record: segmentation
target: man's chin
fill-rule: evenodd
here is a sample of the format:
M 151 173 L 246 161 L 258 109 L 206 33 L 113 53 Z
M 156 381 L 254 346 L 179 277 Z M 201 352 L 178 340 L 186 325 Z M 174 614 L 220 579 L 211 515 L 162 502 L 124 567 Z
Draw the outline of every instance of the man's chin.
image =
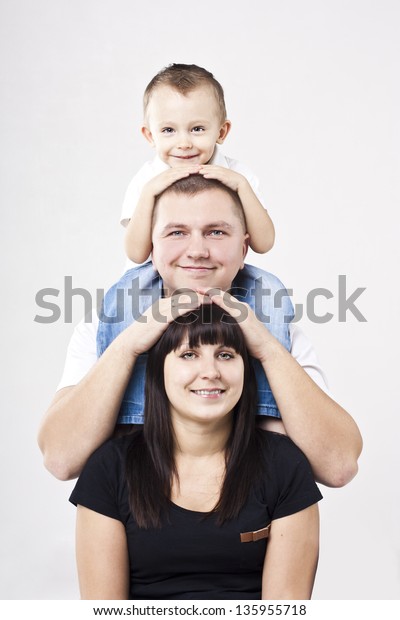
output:
M 190 279 L 186 279 L 185 282 L 181 282 L 179 287 L 174 288 L 175 291 L 184 289 L 193 290 L 204 289 L 207 291 L 213 289 L 223 290 L 228 291 L 232 284 L 226 285 L 224 283 L 216 282 L 215 280 L 207 278 L 192 278 Z

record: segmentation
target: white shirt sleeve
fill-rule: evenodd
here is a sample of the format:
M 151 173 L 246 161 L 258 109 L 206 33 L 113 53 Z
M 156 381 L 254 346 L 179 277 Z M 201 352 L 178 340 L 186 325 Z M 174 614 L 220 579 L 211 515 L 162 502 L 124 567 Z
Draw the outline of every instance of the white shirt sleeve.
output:
M 246 178 L 263 207 L 266 209 L 264 196 L 260 190 L 260 185 L 258 177 L 246 166 L 240 162 L 231 158 L 225 157 L 226 163 L 228 168 L 242 175 Z
M 155 157 L 152 161 L 146 162 L 135 175 L 130 182 L 126 190 L 123 202 L 120 220 L 120 223 L 125 227 L 127 226 L 130 220 L 138 202 L 142 191 L 145 184 L 160 173 L 168 169 L 168 166 L 157 157 Z
M 291 352 L 293 356 L 315 383 L 325 392 L 330 395 L 325 374 L 322 369 L 319 362 L 314 348 L 308 338 L 297 324 L 291 323 L 289 327 L 291 342 Z
M 65 387 L 73 386 L 80 382 L 97 361 L 97 353 L 96 340 L 98 325 L 98 316 L 94 309 L 91 315 L 91 321 L 86 323 L 83 318 L 76 326 L 68 346 L 63 373 L 60 381 L 57 387 L 57 391 Z

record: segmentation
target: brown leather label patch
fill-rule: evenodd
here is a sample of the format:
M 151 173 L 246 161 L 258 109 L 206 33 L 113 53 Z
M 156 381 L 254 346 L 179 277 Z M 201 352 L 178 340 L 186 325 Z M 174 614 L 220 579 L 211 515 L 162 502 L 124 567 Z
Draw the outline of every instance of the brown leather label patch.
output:
M 271 525 L 270 523 L 268 526 L 257 531 L 241 533 L 240 535 L 240 539 L 242 543 L 253 542 L 266 538 L 268 538 Z

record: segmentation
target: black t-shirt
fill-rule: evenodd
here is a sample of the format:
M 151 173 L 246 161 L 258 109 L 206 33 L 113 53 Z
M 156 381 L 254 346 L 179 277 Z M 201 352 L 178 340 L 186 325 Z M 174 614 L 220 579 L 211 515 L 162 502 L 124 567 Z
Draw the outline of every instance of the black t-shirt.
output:
M 263 564 L 267 542 L 266 538 L 253 542 L 241 542 L 239 534 L 263 529 L 274 519 L 295 513 L 319 501 L 322 496 L 314 480 L 310 466 L 305 456 L 290 439 L 282 435 L 262 430 L 263 444 L 268 464 L 263 482 L 255 485 L 237 519 L 227 521 L 221 526 L 217 526 L 215 513 L 209 516 L 179 507 L 171 502 L 168 516 L 160 529 L 140 529 L 130 511 L 124 471 L 126 451 L 130 441 L 129 436 L 108 441 L 90 457 L 70 497 L 70 501 L 122 522 L 126 530 L 130 563 L 130 599 L 139 600 L 176 599 L 260 599 Z

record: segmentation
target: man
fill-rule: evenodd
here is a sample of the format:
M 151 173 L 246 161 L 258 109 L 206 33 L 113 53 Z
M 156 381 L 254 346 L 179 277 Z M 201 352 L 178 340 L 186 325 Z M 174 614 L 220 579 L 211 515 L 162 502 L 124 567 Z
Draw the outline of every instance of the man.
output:
M 184 179 L 172 185 L 159 196 L 153 218 L 153 264 L 161 279 L 163 296 L 146 310 L 143 317 L 126 327 L 122 323 L 107 344 L 98 360 L 96 354 L 96 324 L 81 324 L 72 340 L 67 365 L 69 377 L 65 377 L 46 414 L 39 433 L 39 445 L 43 453 L 46 467 L 59 479 L 71 479 L 79 474 L 89 455 L 114 432 L 124 395 L 144 353 L 158 340 L 168 321 L 201 303 L 210 288 L 228 292 L 235 277 L 243 269 L 248 243 L 243 214 L 232 191 L 216 181 L 211 182 L 195 175 L 188 181 Z M 269 382 L 282 419 L 267 417 L 263 424 L 264 428 L 287 433 L 308 457 L 317 480 L 329 486 L 342 486 L 351 480 L 357 472 L 357 460 L 362 448 L 362 440 L 356 424 L 349 414 L 319 387 L 323 382 L 313 352 L 298 327 L 290 326 L 291 355 L 249 309 L 247 335 L 267 371 Z M 183 289 L 199 292 L 185 298 L 174 296 L 175 291 Z M 232 303 L 233 299 L 226 293 L 223 303 Z

